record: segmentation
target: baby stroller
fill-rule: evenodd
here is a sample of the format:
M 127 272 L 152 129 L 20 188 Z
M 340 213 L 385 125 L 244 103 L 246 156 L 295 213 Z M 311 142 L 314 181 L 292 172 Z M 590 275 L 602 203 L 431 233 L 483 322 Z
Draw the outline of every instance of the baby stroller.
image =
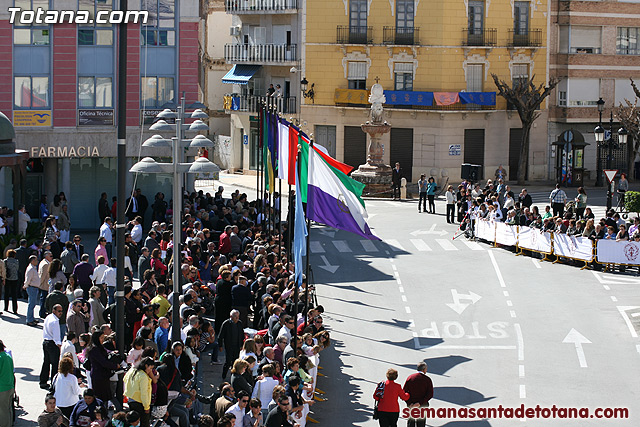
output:
M 18 408 L 22 408 L 20 405 L 20 400 L 18 394 L 17 396 L 16 387 L 16 383 L 15 374 L 14 377 L 14 390 L 12 398 L 13 425 L 15 425 L 17 418 L 17 410 Z
M 569 213 L 571 214 L 571 218 L 575 218 L 576 216 L 576 202 L 574 201 L 568 201 L 565 206 L 565 216 L 568 212 Z

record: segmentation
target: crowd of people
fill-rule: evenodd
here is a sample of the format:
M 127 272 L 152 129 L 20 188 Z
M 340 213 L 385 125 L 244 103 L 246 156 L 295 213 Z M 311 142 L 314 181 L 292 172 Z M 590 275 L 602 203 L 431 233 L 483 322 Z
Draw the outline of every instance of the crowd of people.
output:
M 164 198 L 155 196 L 153 221 L 144 236 L 142 200 L 136 191 L 127 202 L 125 250 L 124 330 L 116 332 L 116 268 L 113 212 L 107 212 L 106 194 L 99 201 L 101 225 L 92 263 L 79 234 L 63 243 L 53 215 L 44 216 L 44 240 L 28 247 L 26 239 L 8 250 L 0 272 L 5 284 L 5 311 L 11 299 L 16 314 L 21 284 L 28 297 L 26 324 L 32 326 L 43 325 L 43 362 L 39 378 L 40 388 L 47 391 L 46 408 L 38 420 L 39 427 L 74 426 L 84 427 L 168 425 L 172 427 L 207 426 L 304 426 L 316 397 L 320 352 L 330 346 L 330 337 L 323 324 L 323 307 L 315 305 L 313 288 L 307 289 L 306 277 L 297 286 L 286 249 L 289 238 L 287 225 L 278 223 L 279 199 L 248 202 L 247 195 L 236 191 L 226 200 L 221 186 L 215 194 L 186 193 L 181 214 L 182 246 L 174 251 L 171 221 L 173 212 L 156 208 Z M 172 275 L 174 256 L 180 256 L 179 306 L 174 306 Z M 223 365 L 216 393 L 204 395 L 205 386 L 214 384 L 206 365 Z M 119 334 L 123 334 L 125 353 L 117 352 Z M 0 383 L 10 375 L 13 382 L 13 371 L 0 372 Z M 174 328 L 178 328 L 180 340 L 172 340 Z M 123 382 L 123 406 L 117 384 Z M 176 310 L 181 324 L 171 324 Z

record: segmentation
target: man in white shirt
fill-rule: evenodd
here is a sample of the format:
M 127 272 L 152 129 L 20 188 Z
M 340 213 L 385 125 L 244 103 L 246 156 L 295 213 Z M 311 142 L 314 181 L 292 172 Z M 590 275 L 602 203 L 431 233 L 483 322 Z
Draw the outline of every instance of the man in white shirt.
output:
M 63 314 L 63 309 L 61 305 L 57 304 L 53 307 L 53 312 L 46 317 L 43 326 L 43 348 L 44 358 L 39 379 L 41 389 L 49 390 L 49 386 L 48 381 L 54 376 L 58 369 L 58 365 L 60 356 L 60 351 L 62 344 L 60 333 L 60 318 Z
M 62 356 L 68 353 L 71 353 L 75 369 L 80 367 L 78 359 L 76 352 L 75 344 L 78 342 L 78 338 L 74 332 L 68 332 L 66 340 L 62 344 L 60 350 L 60 355 Z
M 99 236 L 100 238 L 104 237 L 107 243 L 105 248 L 110 259 L 112 256 L 112 246 L 113 236 L 112 227 L 113 221 L 111 217 L 106 217 L 99 231 L 100 232 Z
M 246 408 L 249 402 L 250 398 L 249 394 L 244 390 L 240 390 L 236 396 L 238 400 L 235 404 L 230 407 L 225 413 L 232 413 L 235 417 L 234 427 L 243 427 L 243 423 L 244 417 L 246 413 Z
M 116 273 L 116 258 L 112 258 L 110 261 L 110 264 L 105 270 L 102 277 L 102 283 L 106 285 L 107 289 L 108 297 L 108 305 L 115 303 L 115 293 L 117 284 Z
M 18 211 L 19 223 L 19 234 L 24 235 L 26 235 L 26 231 L 29 223 L 31 220 L 30 216 L 27 214 L 25 205 L 21 204 L 20 207 Z
M 142 231 L 143 233 L 141 222 L 142 224 L 142 219 L 140 216 L 136 216 L 132 222 L 133 226 L 131 233 L 132 240 L 137 244 L 139 244 L 142 239 Z

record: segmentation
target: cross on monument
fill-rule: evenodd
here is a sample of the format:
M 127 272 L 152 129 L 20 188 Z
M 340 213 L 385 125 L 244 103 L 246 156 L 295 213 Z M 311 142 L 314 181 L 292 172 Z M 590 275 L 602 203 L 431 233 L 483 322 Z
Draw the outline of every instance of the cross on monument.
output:
M 379 78 L 377 75 L 375 79 L 376 83 L 377 85 L 379 82 Z

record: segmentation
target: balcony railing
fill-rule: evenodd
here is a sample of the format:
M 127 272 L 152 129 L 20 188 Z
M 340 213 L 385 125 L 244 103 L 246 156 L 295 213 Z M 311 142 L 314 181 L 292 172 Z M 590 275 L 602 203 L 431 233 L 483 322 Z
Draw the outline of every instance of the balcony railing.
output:
M 524 31 L 520 30 L 516 31 L 512 30 L 509 30 L 509 45 L 516 47 L 537 47 L 541 46 L 542 42 L 542 29 L 530 29 Z
M 337 44 L 373 44 L 373 27 L 369 27 L 363 26 L 359 27 L 345 26 L 337 26 Z
M 284 12 L 288 11 L 295 12 L 298 8 L 298 0 L 225 0 L 225 9 L 227 13 L 241 13 L 266 12 Z
M 263 44 L 254 45 L 244 44 L 225 44 L 225 60 L 230 63 L 280 63 L 293 62 L 297 60 L 297 45 Z
M 419 45 L 419 27 L 383 27 L 383 43 L 387 45 Z
M 478 29 L 470 28 L 463 28 L 463 45 L 468 46 L 496 46 L 497 42 L 497 29 L 491 28 Z
M 468 92 L 458 93 L 458 97 L 451 99 L 452 104 L 446 105 L 441 105 L 436 101 L 434 92 L 410 91 L 385 91 L 386 101 L 385 108 L 440 111 L 465 111 L 496 110 L 496 92 Z M 334 94 L 334 102 L 336 106 L 340 106 L 361 107 L 366 108 L 370 107 L 368 100 L 369 90 L 359 90 L 343 89 L 337 88 Z
M 236 111 L 253 113 L 257 113 L 262 105 L 265 104 L 270 107 L 274 107 L 278 113 L 287 114 L 295 114 L 297 109 L 296 97 L 290 97 L 286 98 L 282 97 L 276 97 L 234 94 L 228 94 L 224 96 L 224 109 L 228 111 Z

